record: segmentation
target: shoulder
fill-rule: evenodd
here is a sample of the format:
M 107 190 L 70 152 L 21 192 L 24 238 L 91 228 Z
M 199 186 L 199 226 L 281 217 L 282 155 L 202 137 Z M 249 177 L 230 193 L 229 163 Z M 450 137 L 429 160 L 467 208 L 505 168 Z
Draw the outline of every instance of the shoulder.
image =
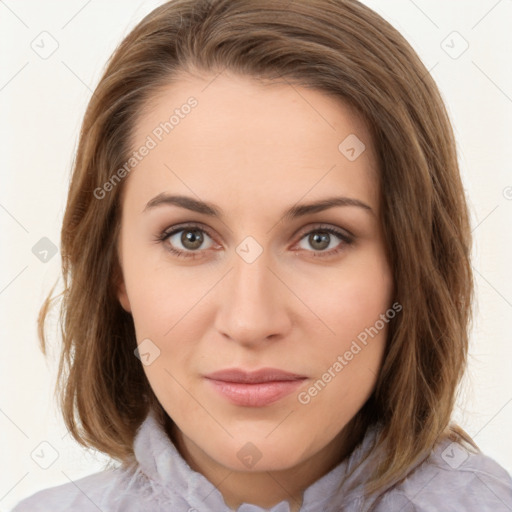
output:
M 492 458 L 480 452 L 471 451 L 459 443 L 445 439 L 439 442 L 425 461 L 414 469 L 407 477 L 387 492 L 382 498 L 377 509 L 379 511 L 400 509 L 404 512 L 427 512 L 441 510 L 452 511 L 499 512 L 512 511 L 512 479 L 508 472 Z
M 117 479 L 118 473 L 118 469 L 108 469 L 64 484 L 39 491 L 24 499 L 16 505 L 12 512 L 57 512 L 73 510 L 78 512 L 87 511 L 92 511 L 96 512 L 101 509 L 102 504 L 108 491 L 112 489 Z

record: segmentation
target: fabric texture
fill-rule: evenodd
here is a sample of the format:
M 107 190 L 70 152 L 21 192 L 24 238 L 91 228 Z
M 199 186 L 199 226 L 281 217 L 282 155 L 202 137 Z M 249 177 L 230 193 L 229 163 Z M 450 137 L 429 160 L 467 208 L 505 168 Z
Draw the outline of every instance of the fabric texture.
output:
M 426 458 L 410 470 L 407 477 L 375 495 L 364 497 L 362 490 L 368 470 L 379 456 L 373 448 L 379 429 L 373 426 L 349 457 L 305 490 L 300 512 L 432 512 L 436 511 L 512 512 L 512 478 L 503 467 L 484 454 L 469 452 L 459 444 L 447 440 L 438 444 Z M 139 429 L 134 444 L 136 463 L 132 469 L 115 468 L 106 470 L 59 486 L 40 491 L 21 501 L 11 512 L 178 512 L 232 512 L 215 486 L 201 474 L 193 470 L 182 457 L 154 415 L 150 413 Z M 283 501 L 268 509 L 244 502 L 235 512 L 290 512 L 289 502 Z M 363 463 L 353 471 L 358 462 L 364 459 Z

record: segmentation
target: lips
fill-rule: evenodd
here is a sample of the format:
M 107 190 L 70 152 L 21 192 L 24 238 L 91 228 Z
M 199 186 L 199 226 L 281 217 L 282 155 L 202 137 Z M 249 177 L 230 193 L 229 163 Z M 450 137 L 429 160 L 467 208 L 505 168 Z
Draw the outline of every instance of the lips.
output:
M 211 373 L 205 376 L 206 381 L 223 397 L 235 405 L 249 407 L 263 407 L 282 399 L 297 389 L 307 377 L 275 368 L 265 368 L 254 371 L 249 371 L 233 368 Z
M 234 368 L 219 371 L 206 375 L 207 378 L 219 381 L 228 382 L 253 384 L 277 381 L 289 381 L 301 379 L 305 379 L 307 377 L 301 375 L 290 373 L 282 370 L 271 368 L 265 368 L 250 372 Z

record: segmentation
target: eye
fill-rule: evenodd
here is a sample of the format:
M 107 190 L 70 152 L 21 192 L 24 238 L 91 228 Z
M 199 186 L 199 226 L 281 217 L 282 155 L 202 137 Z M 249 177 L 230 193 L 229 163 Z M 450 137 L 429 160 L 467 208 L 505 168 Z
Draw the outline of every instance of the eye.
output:
M 309 231 L 304 235 L 303 235 L 299 243 L 303 241 L 308 245 L 313 248 L 313 251 L 309 251 L 307 247 L 302 246 L 306 251 L 313 252 L 313 256 L 318 257 L 327 257 L 338 253 L 343 250 L 343 246 L 349 245 L 353 243 L 353 237 L 347 233 L 329 226 L 321 226 Z
M 211 248 L 211 245 L 206 247 L 202 246 L 207 238 L 213 241 L 212 239 L 204 229 L 196 225 L 190 225 L 188 226 L 184 226 L 176 227 L 169 231 L 166 231 L 159 235 L 158 240 L 166 245 L 166 249 L 179 257 L 190 258 L 194 258 L 198 256 L 200 252 Z

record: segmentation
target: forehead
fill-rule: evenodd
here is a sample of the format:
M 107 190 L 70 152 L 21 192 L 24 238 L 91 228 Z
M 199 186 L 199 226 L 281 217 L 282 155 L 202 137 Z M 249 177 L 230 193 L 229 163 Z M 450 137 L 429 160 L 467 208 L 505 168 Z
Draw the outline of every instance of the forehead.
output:
M 155 194 L 174 187 L 206 198 L 221 187 L 227 195 L 246 193 L 245 202 L 260 200 L 266 194 L 279 202 L 278 188 L 288 197 L 297 201 L 307 194 L 310 199 L 330 193 L 334 187 L 341 193 L 353 196 L 377 206 L 377 168 L 373 141 L 364 119 L 350 105 L 320 91 L 282 82 L 262 82 L 249 77 L 224 72 L 219 75 L 182 75 L 150 98 L 134 126 L 131 148 L 135 151 L 151 139 L 153 148 L 137 165 L 137 171 L 130 174 L 127 189 L 137 190 L 137 196 Z

